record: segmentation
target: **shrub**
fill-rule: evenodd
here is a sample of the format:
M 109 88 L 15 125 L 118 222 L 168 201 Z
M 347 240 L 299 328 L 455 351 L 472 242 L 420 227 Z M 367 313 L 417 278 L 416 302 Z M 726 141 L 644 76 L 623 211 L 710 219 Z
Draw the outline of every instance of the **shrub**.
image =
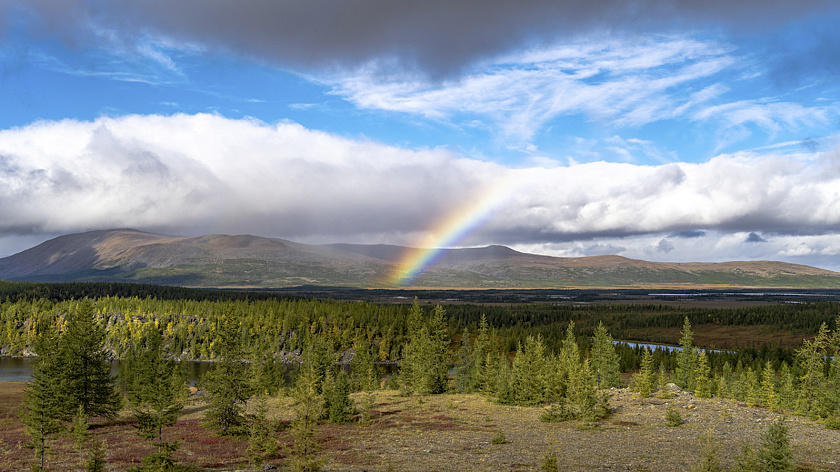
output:
M 549 423 L 553 423 L 569 421 L 576 419 L 576 415 L 569 407 L 567 403 L 564 402 L 559 404 L 553 404 L 549 408 L 544 410 L 540 416 L 540 421 Z
M 542 472 L 559 472 L 559 468 L 557 463 L 556 454 L 554 452 L 545 455 L 541 469 Z
M 666 413 L 666 420 L 669 426 L 673 427 L 677 427 L 681 425 L 683 420 L 679 412 L 673 408 L 669 408 Z
M 503 432 L 501 431 L 500 430 L 496 436 L 492 438 L 492 444 L 507 444 L 508 442 Z

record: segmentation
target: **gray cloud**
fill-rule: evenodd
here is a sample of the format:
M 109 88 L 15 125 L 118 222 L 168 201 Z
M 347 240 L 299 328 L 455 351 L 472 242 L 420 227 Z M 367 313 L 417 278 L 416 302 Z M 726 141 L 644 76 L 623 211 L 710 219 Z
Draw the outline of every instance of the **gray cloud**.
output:
M 668 253 L 672 252 L 675 248 L 674 244 L 667 239 L 663 239 L 658 242 L 656 249 L 657 251 L 663 253 Z
M 754 232 L 750 232 L 748 236 L 745 240 L 745 242 L 752 243 L 756 243 L 765 242 L 767 241 L 758 234 Z
M 452 75 L 477 60 L 521 47 L 584 34 L 593 30 L 626 31 L 665 31 L 721 24 L 738 31 L 755 30 L 837 7 L 834 0 L 743 0 L 737 1 L 627 0 L 533 0 L 522 2 L 487 0 L 396 2 L 389 0 L 362 0 L 351 2 L 336 2 L 332 0 L 251 0 L 244 2 L 233 0 L 206 1 L 202 0 L 114 0 L 103 2 L 88 0 L 2 0 L 0 6 L 6 28 L 20 17 L 26 18 L 33 35 L 59 35 L 71 45 L 103 41 L 105 37 L 131 44 L 138 35 L 155 34 L 186 42 L 197 42 L 214 49 L 230 51 L 292 67 L 314 68 L 355 65 L 377 59 L 384 59 L 380 66 L 415 67 L 433 76 Z
M 681 238 L 687 238 L 689 239 L 702 237 L 706 235 L 706 231 L 700 230 L 688 230 L 684 231 L 672 233 L 668 237 Z

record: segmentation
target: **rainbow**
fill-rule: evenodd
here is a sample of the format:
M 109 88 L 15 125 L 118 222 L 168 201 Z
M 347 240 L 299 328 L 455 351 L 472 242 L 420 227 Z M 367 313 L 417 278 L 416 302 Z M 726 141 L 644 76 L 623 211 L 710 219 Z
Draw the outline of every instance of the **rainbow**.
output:
M 510 196 L 514 193 L 518 180 L 508 176 L 483 189 L 479 194 L 466 205 L 451 212 L 436 225 L 434 230 L 430 230 L 430 236 L 418 247 L 410 248 L 404 255 L 386 281 L 387 285 L 397 287 L 408 285 L 428 267 L 434 264 L 437 257 L 447 248 L 456 247 L 459 242 L 479 228 L 493 215 L 496 210 L 509 200 Z

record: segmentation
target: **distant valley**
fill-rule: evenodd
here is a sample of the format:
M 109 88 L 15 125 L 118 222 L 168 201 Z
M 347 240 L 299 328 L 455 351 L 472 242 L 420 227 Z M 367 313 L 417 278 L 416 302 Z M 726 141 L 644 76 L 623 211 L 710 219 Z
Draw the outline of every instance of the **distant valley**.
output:
M 394 275 L 403 270 L 400 262 L 417 249 L 388 245 L 357 245 L 353 244 L 307 245 L 286 240 L 245 235 L 208 235 L 196 237 L 169 236 L 127 229 L 86 232 L 62 236 L 0 260 L 0 279 L 49 282 L 101 281 L 144 283 L 193 287 L 273 288 L 309 285 L 379 288 L 394 287 Z M 489 246 L 480 248 L 446 249 L 439 251 L 431 264 L 422 268 L 406 285 L 415 288 L 659 288 L 665 289 L 745 287 L 788 288 L 840 288 L 840 273 L 802 265 L 769 261 L 706 263 L 661 263 L 610 256 L 563 258 L 522 253 L 503 246 Z

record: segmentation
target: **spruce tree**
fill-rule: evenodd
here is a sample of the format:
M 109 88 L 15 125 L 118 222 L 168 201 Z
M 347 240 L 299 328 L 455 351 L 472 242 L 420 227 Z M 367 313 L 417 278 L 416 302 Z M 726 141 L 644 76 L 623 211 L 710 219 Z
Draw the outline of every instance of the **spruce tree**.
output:
M 210 394 L 210 403 L 206 416 L 208 425 L 215 429 L 222 435 L 239 435 L 244 433 L 245 418 L 244 414 L 247 400 L 251 397 L 253 390 L 252 385 L 246 375 L 238 322 L 229 311 L 219 318 L 216 329 L 217 338 L 214 344 L 214 348 L 217 358 L 208 371 L 202 378 L 201 385 Z
M 698 356 L 698 361 L 695 373 L 695 395 L 699 398 L 711 398 L 711 389 L 710 368 L 708 362 L 707 356 L 705 351 L 701 351 Z
M 697 350 L 693 345 L 693 334 L 691 330 L 691 325 L 687 315 L 684 320 L 680 341 L 680 349 L 676 355 L 676 360 L 675 381 L 679 387 L 689 391 L 694 391 L 694 385 L 696 378 L 696 369 L 698 358 Z
M 745 395 L 745 401 L 748 407 L 755 407 L 759 402 L 760 387 L 759 387 L 757 374 L 753 370 L 751 367 L 747 367 L 744 377 Z
M 472 393 L 477 383 L 477 364 L 475 358 L 476 357 L 467 327 L 465 327 L 461 336 L 461 345 L 455 355 L 455 364 L 454 368 L 455 380 L 455 391 L 459 393 Z
M 719 456 L 719 444 L 714 440 L 711 429 L 710 429 L 705 441 L 703 452 L 703 458 L 700 465 L 692 469 L 692 472 L 725 472 L 725 469 L 721 466 Z
M 631 387 L 632 390 L 638 393 L 640 397 L 645 398 L 650 397 L 654 385 L 653 362 L 653 358 L 650 349 L 646 347 L 642 357 L 641 368 L 639 372 L 633 376 Z
M 373 391 L 377 389 L 380 377 L 380 370 L 373 362 L 373 356 L 370 344 L 365 336 L 360 335 L 356 337 L 353 345 L 354 355 L 350 363 L 350 367 L 353 383 L 362 393 L 361 421 L 369 421 L 372 408 L 374 404 L 374 396 Z
M 163 440 L 163 428 L 176 424 L 178 413 L 182 410 L 186 387 L 185 379 L 175 362 L 167 357 L 162 335 L 154 325 L 150 325 L 145 331 L 144 336 L 135 342 L 131 347 L 122 372 L 129 402 L 135 418 L 137 433 L 144 439 L 153 443 L 157 448 L 157 452 L 148 458 L 147 464 L 172 468 L 176 462 L 171 456 L 178 446 L 178 442 Z
M 591 351 L 590 362 L 597 386 L 602 389 L 621 386 L 620 367 L 619 359 L 612 339 L 602 322 L 600 322 L 594 333 L 594 337 Z
M 409 342 L 404 349 L 404 357 L 400 366 L 401 387 L 404 394 L 436 394 L 445 392 L 448 386 L 449 340 L 446 323 L 444 317 L 445 311 L 440 305 L 436 306 L 427 320 L 422 320 L 422 310 L 415 299 L 414 304 L 411 309 L 409 319 Z
M 762 375 L 762 379 L 760 385 L 760 398 L 761 404 L 771 410 L 777 410 L 779 406 L 776 393 L 775 380 L 776 373 L 772 366 L 771 361 L 767 360 Z
M 524 346 L 521 345 L 514 358 L 511 370 L 509 387 L 512 391 L 513 395 L 512 403 L 519 405 L 537 405 L 545 401 L 547 388 L 545 347 L 542 338 L 538 335 L 527 337 Z
M 782 417 L 769 425 L 768 429 L 762 436 L 762 446 L 757 453 L 762 466 L 762 471 L 783 472 L 793 472 L 795 469 L 788 433 L 788 429 L 784 423 L 785 419 Z
M 492 383 L 492 376 L 488 374 L 493 370 L 492 366 L 487 365 L 490 358 L 490 338 L 489 327 L 484 314 L 482 314 L 478 327 L 478 331 L 473 349 L 473 358 L 475 362 L 474 370 L 475 375 L 473 391 L 488 393 L 490 383 Z
M 355 405 L 349 397 L 350 391 L 350 383 L 345 370 L 340 370 L 336 376 L 329 375 L 323 385 L 323 391 L 325 403 L 324 408 L 324 414 L 329 423 L 346 423 L 352 421 L 352 418 L 355 413 Z
M 657 397 L 659 398 L 666 399 L 671 397 L 667 384 L 669 383 L 670 379 L 666 371 L 664 362 L 659 362 L 659 369 L 657 377 Z
M 319 391 L 320 375 L 317 370 L 313 346 L 309 345 L 302 357 L 302 363 L 298 372 L 292 394 L 294 401 L 293 410 L 296 418 L 292 421 L 291 434 L 294 441 L 290 452 L 290 464 L 293 472 L 319 472 L 324 461 L 320 456 L 321 448 L 315 438 L 317 420 L 322 417 L 323 407 L 323 399 Z
M 30 380 L 24 391 L 24 400 L 19 414 L 25 426 L 25 432 L 31 439 L 25 446 L 34 449 L 37 463 L 33 466 L 33 470 L 45 470 L 46 454 L 50 446 L 49 443 L 55 435 L 63 430 L 63 414 L 61 401 L 62 387 L 60 383 L 63 370 L 61 360 L 58 355 L 57 336 L 51 325 L 45 322 L 36 324 L 36 339 L 33 347 L 37 357 L 33 358 L 31 366 L 33 370 Z
M 570 322 L 568 326 L 558 355 L 556 364 L 550 384 L 550 391 L 548 395 L 551 399 L 560 399 L 567 397 L 567 390 L 571 379 L 582 366 L 580 349 L 574 332 L 574 322 Z
M 279 451 L 280 444 L 275 435 L 275 429 L 269 420 L 268 415 L 267 398 L 263 395 L 259 395 L 256 399 L 254 408 L 255 412 L 251 415 L 248 436 L 248 444 L 245 453 L 251 467 L 261 467 L 265 460 Z
M 121 406 L 121 400 L 115 388 L 115 379 L 111 374 L 111 369 L 108 355 L 104 348 L 106 330 L 96 322 L 93 303 L 88 298 L 77 304 L 66 316 L 65 330 L 60 337 L 57 355 L 61 359 L 62 371 L 59 378 L 62 386 L 60 396 L 62 407 L 63 418 L 68 421 L 76 415 L 80 406 L 89 418 L 102 416 L 111 419 L 115 417 Z
M 789 366 L 785 361 L 781 363 L 779 375 L 779 400 L 778 400 L 780 408 L 788 410 L 794 410 L 796 407 L 798 394 L 795 383 L 795 378 Z
M 797 406 L 797 411 L 802 414 L 807 415 L 815 419 L 819 416 L 820 404 L 825 375 L 824 374 L 826 351 L 829 340 L 829 332 L 826 324 L 822 323 L 815 339 L 811 340 L 805 340 L 802 345 L 796 352 L 800 372 L 799 381 L 799 398 Z

